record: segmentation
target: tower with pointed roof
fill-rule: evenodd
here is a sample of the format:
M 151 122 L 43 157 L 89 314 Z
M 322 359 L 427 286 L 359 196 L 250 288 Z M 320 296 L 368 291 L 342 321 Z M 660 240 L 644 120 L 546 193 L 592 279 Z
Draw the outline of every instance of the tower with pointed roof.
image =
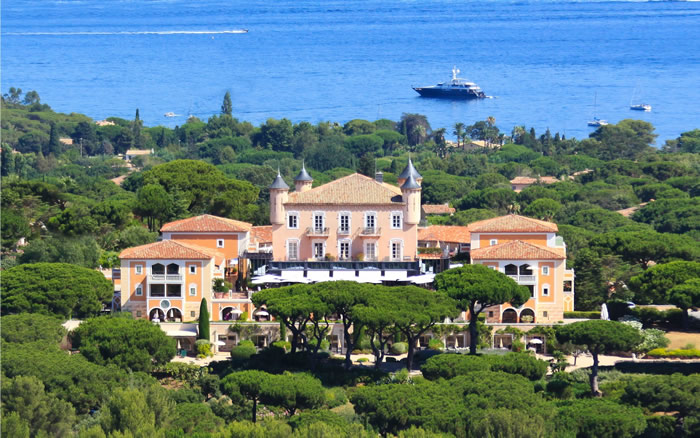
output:
M 279 169 L 277 176 L 273 182 L 269 187 L 270 195 L 270 222 L 277 225 L 284 224 L 286 215 L 285 210 L 284 203 L 286 203 L 288 199 L 288 195 L 289 187 L 281 176 Z
M 405 216 L 404 220 L 406 224 L 412 225 L 416 225 L 420 222 L 421 214 L 421 193 L 422 189 L 415 177 L 413 173 L 409 173 L 408 178 L 400 185 L 403 200 L 405 201 Z M 413 166 L 412 165 L 409 161 L 409 166 Z
M 409 155 L 408 164 L 399 175 L 397 179 L 398 179 L 398 184 L 400 188 L 405 184 L 409 177 L 409 176 L 413 176 L 413 177 L 418 185 L 421 185 L 423 178 L 414 166 Z
M 305 168 L 305 164 L 302 164 L 302 168 L 298 175 L 294 178 L 295 186 L 295 192 L 304 192 L 310 190 L 312 187 L 313 179 L 310 175 Z

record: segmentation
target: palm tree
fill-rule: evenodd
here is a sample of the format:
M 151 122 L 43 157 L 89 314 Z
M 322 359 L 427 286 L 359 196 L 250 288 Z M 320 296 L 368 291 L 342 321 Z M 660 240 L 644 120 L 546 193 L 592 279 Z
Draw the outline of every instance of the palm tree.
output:
M 455 124 L 453 134 L 456 135 L 457 139 L 457 147 L 461 146 L 460 145 L 460 139 L 462 139 L 464 135 L 464 130 L 465 126 L 464 123 L 459 122 Z

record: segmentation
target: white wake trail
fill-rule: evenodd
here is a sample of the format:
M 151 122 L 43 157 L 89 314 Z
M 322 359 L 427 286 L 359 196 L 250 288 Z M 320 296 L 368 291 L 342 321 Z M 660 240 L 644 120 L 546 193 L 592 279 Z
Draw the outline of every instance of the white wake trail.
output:
M 232 30 L 211 30 L 191 31 L 183 30 L 161 31 L 135 31 L 99 32 L 101 31 L 93 32 L 11 32 L 3 33 L 3 35 L 22 36 L 50 36 L 93 35 L 202 35 L 225 34 L 243 34 L 248 33 L 248 29 L 236 29 Z

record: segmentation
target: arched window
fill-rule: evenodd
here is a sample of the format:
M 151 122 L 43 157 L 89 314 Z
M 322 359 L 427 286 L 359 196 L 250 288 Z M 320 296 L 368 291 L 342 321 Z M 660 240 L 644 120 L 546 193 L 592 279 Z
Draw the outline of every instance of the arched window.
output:
M 502 317 L 502 323 L 517 323 L 518 321 L 518 317 L 517 312 L 513 309 L 507 309 L 503 312 Z
M 179 265 L 174 263 L 172 263 L 167 265 L 167 274 L 179 274 Z
M 518 275 L 518 268 L 516 265 L 512 264 L 509 264 L 505 266 L 505 274 L 508 275 Z
M 532 309 L 526 308 L 521 311 L 520 316 L 520 322 L 523 323 L 534 323 L 535 321 L 535 313 Z
M 165 315 L 163 311 L 159 308 L 153 308 L 149 313 L 149 320 L 153 321 L 154 322 L 160 322 L 165 320 Z
M 533 275 L 533 272 L 529 264 L 524 264 L 519 266 L 519 275 Z
M 151 270 L 153 275 L 164 275 L 165 273 L 165 266 L 162 264 L 159 263 L 152 265 Z

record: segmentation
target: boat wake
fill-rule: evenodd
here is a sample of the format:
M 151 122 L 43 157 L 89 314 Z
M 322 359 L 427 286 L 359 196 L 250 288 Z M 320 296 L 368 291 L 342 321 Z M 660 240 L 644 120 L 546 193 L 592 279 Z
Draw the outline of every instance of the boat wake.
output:
M 161 31 L 123 31 L 111 32 L 107 31 L 103 32 L 82 32 L 78 31 L 74 32 L 11 32 L 3 33 L 3 35 L 12 36 L 55 36 L 88 35 L 203 35 L 226 34 L 243 34 L 248 33 L 248 29 L 235 29 L 233 30 L 213 30 L 191 31 L 183 30 Z

